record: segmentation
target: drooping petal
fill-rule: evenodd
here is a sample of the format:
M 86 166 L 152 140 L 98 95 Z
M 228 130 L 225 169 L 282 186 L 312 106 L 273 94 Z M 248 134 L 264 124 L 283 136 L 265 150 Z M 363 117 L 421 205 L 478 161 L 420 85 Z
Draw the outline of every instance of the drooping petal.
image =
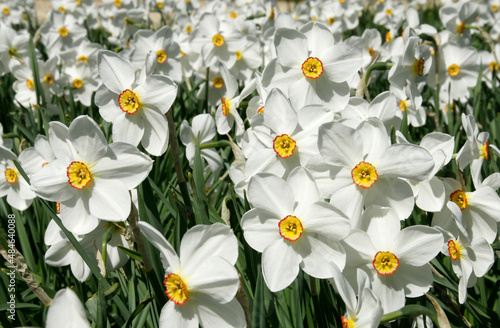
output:
M 142 113 L 144 124 L 144 134 L 141 141 L 142 146 L 151 154 L 157 156 L 161 156 L 166 150 L 168 145 L 169 137 L 169 132 L 167 118 L 156 110 L 147 108 L 143 108 Z
M 161 255 L 160 258 L 166 272 L 175 272 L 178 270 L 180 263 L 177 254 L 173 248 L 170 244 L 161 233 L 148 223 L 141 221 L 138 224 L 141 231 L 147 238 L 150 243 L 159 250 Z
M 285 239 L 281 239 L 270 245 L 264 250 L 262 257 L 262 270 L 264 279 L 269 289 L 273 292 L 279 291 L 290 285 L 297 276 L 299 271 L 299 265 L 301 261 L 301 257 L 296 252 L 291 245 L 289 245 Z

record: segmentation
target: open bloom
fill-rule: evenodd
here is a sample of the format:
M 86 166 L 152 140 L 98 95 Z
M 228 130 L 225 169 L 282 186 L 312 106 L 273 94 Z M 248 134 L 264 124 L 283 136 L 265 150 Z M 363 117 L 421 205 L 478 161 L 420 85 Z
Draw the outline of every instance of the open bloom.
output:
M 323 195 L 355 221 L 361 213 L 363 208 L 374 204 L 391 207 L 395 210 L 399 217 L 403 219 L 409 216 L 414 206 L 414 199 L 412 190 L 408 183 L 399 178 L 413 179 L 419 181 L 426 179 L 434 166 L 434 161 L 428 151 L 421 147 L 410 144 L 390 144 L 390 139 L 382 122 L 374 118 L 369 118 L 354 129 L 347 127 L 340 123 L 335 122 L 322 125 L 319 129 L 318 147 L 322 158 L 317 161 L 310 160 L 308 164 L 317 180 Z
M 169 300 L 162 310 L 160 316 L 159 324 L 160 328 L 173 327 L 197 328 L 200 324 L 203 328 L 242 327 L 246 326 L 243 309 L 235 297 L 239 284 L 238 271 L 234 268 L 238 255 L 238 245 L 236 237 L 228 226 L 218 223 L 211 225 L 197 225 L 186 232 L 182 239 L 180 246 L 180 257 L 160 232 L 147 223 L 139 222 L 140 230 L 154 246 L 160 250 L 161 258 L 165 271 L 164 283 L 166 290 L 165 292 Z
M 263 71 L 262 85 L 267 88 L 280 88 L 290 99 L 293 104 L 297 109 L 309 104 L 326 104 L 330 108 L 338 107 L 343 108 L 348 102 L 350 89 L 346 81 L 356 74 L 362 65 L 361 50 L 342 44 L 334 44 L 333 36 L 326 26 L 312 22 L 301 27 L 299 31 L 287 28 L 280 28 L 275 32 L 274 43 L 276 48 L 277 58 L 272 60 Z
M 290 173 L 286 181 L 276 176 L 270 175 L 258 175 L 252 178 L 249 185 L 248 195 L 249 201 L 256 207 L 243 215 L 241 222 L 244 232 L 245 239 L 252 248 L 262 253 L 262 270 L 265 282 L 271 291 L 275 292 L 283 289 L 290 285 L 297 276 L 300 267 L 311 276 L 319 278 L 326 278 L 331 277 L 331 272 L 325 262 L 332 262 L 342 269 L 345 264 L 345 253 L 339 241 L 347 235 L 350 229 L 349 221 L 338 209 L 322 200 L 312 176 L 304 168 L 298 167 Z
M 461 211 L 456 204 L 451 204 L 449 209 L 453 212 L 453 217 L 457 224 L 458 229 L 458 233 L 454 234 L 447 231 L 443 231 L 446 244 L 443 246 L 442 253 L 451 257 L 453 269 L 455 273 L 460 279 L 458 291 L 459 293 L 459 301 L 461 304 L 465 303 L 467 296 L 467 289 L 475 285 L 477 278 L 485 275 L 493 265 L 494 261 L 494 255 L 492 247 L 484 238 L 480 237 L 470 240 L 467 232 L 460 222 L 462 221 L 462 215 Z
M 17 156 L 11 151 L 0 145 L 0 197 L 7 196 L 7 203 L 11 206 L 21 211 L 29 207 L 36 196 L 30 188 L 28 184 L 17 169 L 13 161 L 17 160 Z
M 159 156 L 166 151 L 168 144 L 168 123 L 164 114 L 168 111 L 176 96 L 177 86 L 172 80 L 165 76 L 153 74 L 157 60 L 157 53 L 150 53 L 142 70 L 137 74 L 136 70 L 132 64 L 111 51 L 101 51 L 98 56 L 99 66 L 99 71 L 103 84 L 96 93 L 95 101 L 101 115 L 106 121 L 113 123 L 113 140 L 128 143 L 136 146 L 140 143 L 152 155 Z
M 363 215 L 358 229 L 353 229 L 349 235 L 343 241 L 347 256 L 346 267 L 343 273 L 353 286 L 357 284 L 355 271 L 360 268 L 369 275 L 373 288 L 373 292 L 381 301 L 385 313 L 397 310 L 404 306 L 406 297 L 420 297 L 429 290 L 433 281 L 431 269 L 428 263 L 440 252 L 443 241 L 443 236 L 439 231 L 431 227 L 416 225 L 401 230 L 399 218 L 392 209 L 373 206 L 366 209 Z
M 152 160 L 141 152 L 135 147 L 125 143 L 115 142 L 108 145 L 103 133 L 95 122 L 87 116 L 80 116 L 71 123 L 69 128 L 58 122 L 50 122 L 49 141 L 56 159 L 43 167 L 40 171 L 30 176 L 32 188 L 39 197 L 50 201 L 61 202 L 61 220 L 70 231 L 77 234 L 85 234 L 96 228 L 100 219 L 111 221 L 123 221 L 128 217 L 131 206 L 129 191 L 134 188 L 146 178 L 152 167 Z
M 330 281 L 337 291 L 345 303 L 347 313 L 341 317 L 343 328 L 375 328 L 379 326 L 383 313 L 382 306 L 380 300 L 376 297 L 371 289 L 369 278 L 367 274 L 362 270 L 357 270 L 358 299 L 356 299 L 356 293 L 342 273 L 333 263 L 331 267 L 333 277 Z

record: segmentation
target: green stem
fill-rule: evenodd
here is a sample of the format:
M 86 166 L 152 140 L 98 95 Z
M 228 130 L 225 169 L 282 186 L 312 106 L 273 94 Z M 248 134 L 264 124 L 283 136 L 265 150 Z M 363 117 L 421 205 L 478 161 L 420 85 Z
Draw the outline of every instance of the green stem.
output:
M 384 315 L 381 320 L 381 324 L 387 323 L 402 317 L 415 317 L 420 315 L 424 315 L 430 317 L 435 324 L 439 327 L 439 323 L 438 322 L 436 313 L 426 307 L 419 305 L 408 305 L 398 310 Z
M 372 71 L 375 70 L 389 70 L 394 64 L 395 63 L 378 62 L 368 67 L 365 76 L 365 85 L 367 85 Z

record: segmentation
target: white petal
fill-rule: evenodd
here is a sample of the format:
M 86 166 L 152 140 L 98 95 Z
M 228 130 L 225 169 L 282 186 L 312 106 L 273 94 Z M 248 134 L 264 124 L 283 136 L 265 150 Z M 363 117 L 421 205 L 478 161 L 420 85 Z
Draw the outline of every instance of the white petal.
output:
M 142 113 L 144 121 L 144 134 L 141 141 L 142 146 L 151 154 L 156 156 L 160 156 L 166 151 L 168 144 L 169 138 L 169 134 L 168 123 L 165 116 L 153 109 L 143 108 Z
M 244 231 L 244 237 L 247 243 L 254 249 L 259 252 L 263 252 L 265 248 L 274 242 L 282 238 L 279 233 L 279 221 L 284 218 L 274 216 L 273 214 L 258 208 L 254 208 L 244 214 L 241 220 L 241 225 Z
M 286 182 L 278 177 L 270 175 L 257 175 L 252 178 L 249 184 L 248 191 L 248 200 L 257 208 L 263 209 L 271 213 L 275 214 L 279 217 L 283 218 L 293 213 L 293 211 L 295 200 L 293 191 Z
M 199 320 L 198 316 L 195 311 L 195 307 L 190 305 L 186 301 L 186 304 L 182 305 L 175 305 L 175 303 L 171 301 L 164 305 L 161 311 L 159 322 L 159 326 L 163 328 L 164 327 L 192 328 L 199 328 Z
M 107 146 L 107 142 L 102 131 L 100 129 L 94 120 L 87 116 L 82 115 L 76 118 L 71 124 L 69 128 L 69 139 L 73 144 L 81 160 L 88 165 L 94 163 L 106 154 Z
M 262 255 L 262 270 L 265 282 L 269 289 L 273 292 L 279 291 L 290 285 L 297 276 L 299 271 L 299 265 L 301 261 L 301 257 L 296 252 L 291 245 L 289 245 L 285 239 L 281 239 L 272 244 L 265 249 Z
M 126 220 L 130 212 L 131 204 L 130 196 L 128 190 L 120 181 L 105 179 L 94 179 L 91 192 L 91 195 L 89 199 L 89 209 L 91 214 L 101 219 L 109 221 L 122 221 Z
M 224 304 L 218 304 L 212 301 L 212 302 L 201 303 L 197 308 L 197 312 L 201 323 L 203 327 L 213 327 L 222 328 L 226 327 L 231 328 L 235 328 L 246 327 L 245 316 L 243 309 L 237 299 L 234 299 L 229 302 Z
M 165 270 L 168 272 L 176 272 L 179 267 L 179 259 L 175 251 L 162 234 L 148 223 L 139 220 L 138 224 L 141 231 L 150 243 L 159 250 L 161 255 L 160 257 Z
M 86 315 L 83 305 L 81 301 L 76 294 L 76 293 L 69 288 L 64 288 L 66 289 L 59 290 L 54 297 L 47 313 L 46 328 L 73 327 L 78 327 L 82 328 L 91 327 Z
M 98 57 L 99 73 L 104 84 L 110 90 L 115 93 L 120 94 L 124 90 L 131 87 L 135 79 L 135 69 L 130 63 L 111 51 L 104 50 L 99 52 Z

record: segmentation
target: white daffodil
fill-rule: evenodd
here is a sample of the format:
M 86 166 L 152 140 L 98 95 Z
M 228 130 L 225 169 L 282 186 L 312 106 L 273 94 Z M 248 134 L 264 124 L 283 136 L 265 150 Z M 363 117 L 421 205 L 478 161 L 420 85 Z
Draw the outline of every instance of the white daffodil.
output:
M 168 144 L 168 124 L 164 114 L 168 111 L 176 96 L 178 86 L 166 76 L 158 75 L 153 75 L 157 59 L 156 53 L 150 53 L 142 70 L 138 74 L 131 63 L 110 51 L 103 51 L 98 54 L 99 71 L 103 84 L 96 93 L 95 101 L 101 115 L 106 121 L 113 123 L 113 140 L 128 143 L 136 146 L 140 143 L 151 154 L 157 156 L 161 155 L 166 151 Z
M 451 258 L 452 262 L 452 266 L 455 273 L 460 279 L 458 288 L 459 296 L 459 303 L 464 304 L 467 297 L 467 288 L 473 287 L 476 283 L 478 278 L 484 276 L 492 266 L 494 262 L 494 253 L 492 248 L 488 242 L 483 238 L 479 236 L 471 240 L 461 223 L 462 219 L 462 213 L 459 207 L 455 204 L 450 204 L 449 208 L 452 214 L 458 228 L 458 233 L 454 234 L 447 231 L 442 231 L 446 242 L 443 246 L 442 253 Z
M 81 25 L 77 21 L 72 15 L 66 15 L 57 11 L 51 11 L 47 22 L 42 25 L 40 29 L 41 35 L 41 40 L 50 56 L 57 55 L 62 50 L 70 49 L 77 40 L 84 38 L 87 34 L 87 30 Z
M 304 107 L 298 111 L 293 108 L 284 94 L 278 89 L 273 89 L 269 94 L 263 108 L 263 115 L 259 114 L 260 118 L 252 120 L 252 128 L 248 130 L 242 141 L 242 149 L 245 156 L 248 160 L 246 164 L 245 174 L 250 177 L 255 174 L 264 172 L 286 177 L 296 166 L 305 166 L 310 158 L 317 153 L 318 128 L 322 123 L 333 121 L 333 113 L 320 105 L 312 105 Z
M 72 65 L 65 66 L 63 70 L 64 72 L 64 78 L 66 81 L 67 85 L 71 90 L 71 94 L 75 100 L 79 101 L 85 106 L 91 106 L 92 94 L 98 89 L 99 85 L 95 78 L 92 75 L 91 69 L 90 65 L 85 62 L 77 62 L 76 64 Z
M 298 30 L 286 28 L 281 28 L 276 31 L 274 38 L 274 44 L 276 48 L 277 58 L 268 63 L 263 72 L 262 84 L 266 88 L 279 88 L 289 97 L 293 106 L 298 109 L 311 104 L 324 104 L 329 108 L 343 108 L 348 102 L 350 89 L 346 81 L 355 75 L 362 66 L 361 50 L 344 44 L 335 44 L 333 36 L 327 27 L 321 24 L 312 22 L 305 25 Z
M 431 269 L 428 263 L 440 252 L 443 242 L 443 235 L 437 230 L 430 227 L 418 225 L 409 227 L 401 230 L 400 219 L 392 209 L 375 206 L 371 206 L 365 211 L 360 220 L 359 229 L 354 229 L 343 241 L 347 256 L 344 275 L 354 287 L 357 283 L 356 278 L 356 270 L 360 269 L 366 272 L 371 279 L 373 294 L 380 299 L 385 314 L 399 309 L 405 305 L 405 297 L 413 298 L 421 296 L 429 290 L 433 282 Z
M 80 116 L 73 121 L 69 128 L 58 122 L 50 122 L 49 141 L 56 159 L 43 167 L 40 171 L 30 176 L 32 188 L 38 196 L 44 199 L 61 203 L 61 220 L 70 231 L 77 234 L 85 234 L 96 228 L 100 219 L 108 221 L 124 221 L 129 215 L 131 203 L 128 191 L 134 188 L 146 178 L 152 167 L 151 159 L 129 144 L 117 142 L 108 145 L 103 133 L 95 122 L 87 116 Z
M 476 186 L 476 190 L 472 192 L 464 191 L 460 182 L 451 178 L 445 178 L 443 181 L 445 188 L 445 195 L 448 199 L 448 203 L 453 202 L 459 207 L 462 213 L 462 224 L 466 231 L 469 237 L 473 240 L 480 237 L 485 239 L 489 243 L 494 243 L 497 234 L 498 224 L 500 221 L 500 199 L 495 190 L 486 183 Z M 434 214 L 432 221 L 432 226 L 438 226 L 450 232 L 454 235 L 458 235 L 458 228 L 456 222 L 453 218 L 448 204 L 441 211 Z
M 14 153 L 0 145 L 0 197 L 7 196 L 7 203 L 11 206 L 21 211 L 29 207 L 36 196 L 30 188 L 30 187 L 26 181 L 15 166 L 13 161 L 18 159 Z M 19 161 L 22 166 L 23 164 L 20 157 Z
M 470 2 L 467 1 L 462 4 L 457 4 L 453 3 L 452 5 L 444 6 L 440 8 L 439 13 L 440 18 L 445 28 L 452 33 L 463 42 L 470 43 L 471 33 L 471 29 L 465 26 L 468 25 L 476 24 L 480 9 L 478 3 Z
M 218 223 L 211 225 L 197 225 L 186 232 L 182 239 L 180 246 L 180 256 L 178 256 L 173 248 L 160 232 L 147 223 L 139 222 L 140 230 L 154 246 L 159 249 L 165 272 L 165 278 L 163 282 L 166 289 L 166 294 L 169 300 L 166 305 L 162 308 L 159 321 L 159 328 L 176 327 L 197 328 L 200 324 L 203 328 L 246 327 L 245 316 L 242 308 L 235 296 L 240 284 L 237 270 L 233 268 L 238 256 L 238 241 L 228 226 Z
M 242 91 L 240 95 L 238 95 L 238 83 L 223 63 L 219 62 L 219 68 L 226 90 L 224 97 L 221 97 L 221 103 L 216 112 L 216 118 L 217 132 L 223 135 L 229 133 L 233 126 L 236 125 L 235 130 L 236 137 L 241 137 L 245 131 L 244 123 L 239 114 L 237 108 L 242 100 L 252 93 L 255 88 L 255 83 L 249 83 Z
M 164 26 L 155 32 L 148 30 L 140 30 L 135 33 L 133 39 L 130 43 L 130 59 L 131 63 L 140 68 L 144 65 L 149 52 L 152 51 L 157 54 L 157 62 L 155 72 L 167 76 L 178 83 L 182 81 L 182 74 L 180 60 L 181 57 L 179 44 L 173 40 L 173 34 L 172 29 L 168 26 Z
M 75 237 L 89 257 L 92 262 L 97 266 L 98 264 L 97 260 L 102 261 L 102 257 L 98 259 L 96 250 L 99 250 L 100 254 L 103 254 L 102 237 L 106 231 L 110 230 L 110 240 L 107 241 L 106 271 L 111 272 L 124 266 L 129 258 L 125 253 L 118 249 L 118 245 L 127 245 L 127 242 L 121 232 L 120 228 L 109 222 L 101 221 L 97 227 L 89 233 L 84 235 L 75 235 Z M 60 267 L 70 265 L 72 273 L 78 280 L 82 282 L 87 280 L 91 274 L 90 268 L 78 253 L 72 244 L 55 222 L 51 219 L 45 233 L 44 241 L 49 247 L 45 255 L 45 262 L 49 265 L 55 267 Z
M 35 140 L 34 147 L 27 148 L 22 151 L 19 157 L 23 164 L 23 168 L 28 176 L 37 172 L 41 170 L 43 166 L 47 165 L 47 164 L 56 159 L 55 155 L 54 155 L 47 138 L 42 135 L 38 135 Z
M 356 293 L 342 273 L 336 265 L 332 263 L 331 266 L 333 277 L 330 281 L 337 291 L 345 303 L 347 313 L 341 317 L 343 328 L 377 328 L 384 313 L 380 300 L 374 294 L 371 288 L 369 278 L 365 271 L 357 269 L 357 273 L 358 299 L 356 299 Z
M 87 328 L 91 327 L 90 323 L 86 316 L 86 313 L 81 300 L 78 297 L 74 291 L 69 288 L 65 288 L 58 291 L 54 297 L 50 306 L 47 312 L 46 324 L 45 327 L 49 328 L 72 327 Z
M 462 113 L 462 125 L 467 135 L 467 139 L 464 145 L 459 151 L 457 155 L 457 162 L 459 163 L 461 171 L 470 165 L 470 167 L 474 184 L 477 185 L 482 181 L 481 169 L 484 160 L 490 161 L 491 151 L 492 151 L 498 156 L 500 156 L 500 151 L 497 146 L 489 143 L 489 133 L 484 131 L 479 133 L 479 129 L 475 121 L 474 114 L 466 115 Z
M 401 219 L 408 218 L 414 206 L 414 198 L 412 190 L 408 183 L 399 178 L 413 179 L 419 181 L 426 179 L 434 166 L 434 161 L 428 151 L 421 147 L 410 144 L 391 144 L 389 136 L 382 122 L 374 118 L 369 118 L 354 129 L 347 127 L 340 123 L 336 122 L 324 124 L 319 129 L 318 145 L 321 156 L 316 157 L 309 161 L 308 166 L 317 180 L 322 194 L 325 198 L 330 198 L 330 202 L 345 212 L 355 222 L 361 213 L 363 208 L 375 204 L 382 206 L 392 207 Z
M 192 119 L 191 127 L 185 119 L 182 123 L 180 129 L 180 137 L 181 141 L 186 147 L 186 156 L 192 168 L 195 154 L 196 143 L 202 144 L 212 142 L 216 132 L 214 118 L 209 114 L 199 114 Z M 200 155 L 207 163 L 212 176 L 217 174 L 222 169 L 223 165 L 221 157 L 215 149 L 208 148 L 200 149 Z
M 26 30 L 21 30 L 17 31 L 13 29 L 9 26 L 1 22 L 0 23 L 0 76 L 2 76 L 10 71 L 10 62 L 13 61 L 21 62 L 23 59 L 29 58 L 29 35 Z
M 345 237 L 350 231 L 350 225 L 346 216 L 333 206 L 325 202 L 321 198 L 316 185 L 311 175 L 306 169 L 299 167 L 292 171 L 286 181 L 274 175 L 258 175 L 253 177 L 248 188 L 248 200 L 255 207 L 244 214 L 241 221 L 245 239 L 252 248 L 262 253 L 262 269 L 264 280 L 271 291 L 275 292 L 283 289 L 290 285 L 297 276 L 300 268 L 309 275 L 318 278 L 328 278 L 332 275 L 329 266 L 324 263 L 332 262 L 342 269 L 345 264 L 345 253 L 339 241 Z

